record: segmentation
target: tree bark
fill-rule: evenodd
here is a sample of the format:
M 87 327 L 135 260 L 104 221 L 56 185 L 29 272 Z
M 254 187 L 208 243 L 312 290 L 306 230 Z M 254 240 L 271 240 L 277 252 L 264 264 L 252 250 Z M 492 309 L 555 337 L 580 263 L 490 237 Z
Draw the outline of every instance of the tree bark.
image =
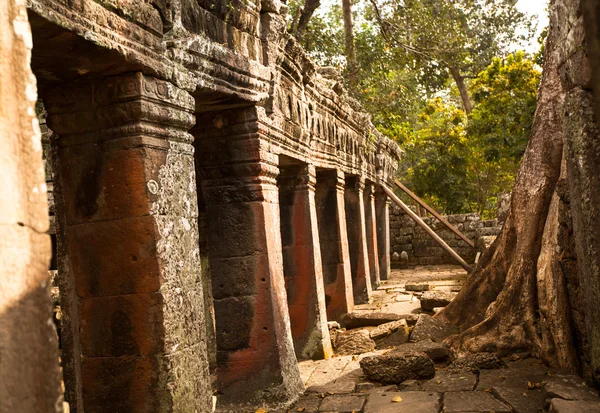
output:
M 356 57 L 354 45 L 353 24 L 353 19 L 351 7 L 351 0 L 342 0 L 343 17 L 344 21 L 345 43 L 345 51 L 350 82 L 354 83 L 357 68 L 356 61 Z
M 300 16 L 298 20 L 298 24 L 293 33 L 297 40 L 301 41 L 305 33 L 308 26 L 310 20 L 315 11 L 320 5 L 320 0 L 306 0 L 304 5 L 301 9 Z
M 449 69 L 452 76 L 459 90 L 464 109 L 467 115 L 471 113 L 472 109 L 472 104 L 471 99 L 464 81 L 465 78 L 461 75 L 459 70 L 455 67 L 450 67 Z
M 452 303 L 436 316 L 440 319 L 460 327 L 462 332 L 448 340 L 455 354 L 486 351 L 506 354 L 521 350 L 530 350 L 540 356 L 551 359 L 557 359 L 557 350 L 550 345 L 558 341 L 561 334 L 569 335 L 569 321 L 554 315 L 560 311 L 557 307 L 566 293 L 555 294 L 553 288 L 561 285 L 561 275 L 545 268 L 547 260 L 542 259 L 542 278 L 538 277 L 538 266 L 543 243 L 547 246 L 552 244 L 556 238 L 552 233 L 556 213 L 553 209 L 549 220 L 549 213 L 560 173 L 563 148 L 562 107 L 564 92 L 558 72 L 560 61 L 559 45 L 563 34 L 557 24 L 558 16 L 555 0 L 551 7 L 551 22 L 546 48 L 546 58 L 531 138 L 520 167 L 513 192 L 509 214 L 501 234 L 483 257 L 475 271 L 470 275 L 463 289 Z M 546 323 L 537 314 L 542 308 L 551 319 L 546 328 L 538 329 L 539 323 Z M 560 350 L 560 360 L 572 360 L 572 352 Z

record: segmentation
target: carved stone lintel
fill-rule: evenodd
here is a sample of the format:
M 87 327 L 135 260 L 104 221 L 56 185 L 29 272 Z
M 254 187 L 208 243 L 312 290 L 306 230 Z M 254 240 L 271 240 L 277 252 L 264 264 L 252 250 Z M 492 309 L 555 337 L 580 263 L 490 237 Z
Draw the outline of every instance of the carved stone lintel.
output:
M 73 83 L 48 91 L 44 100 L 49 115 L 48 126 L 60 136 L 59 142 L 60 146 L 68 146 L 91 142 L 123 141 L 143 137 L 174 141 L 191 144 L 194 138 L 187 132 L 195 123 L 193 112 L 195 107 L 193 96 L 168 82 L 138 73 L 112 77 L 100 80 Z

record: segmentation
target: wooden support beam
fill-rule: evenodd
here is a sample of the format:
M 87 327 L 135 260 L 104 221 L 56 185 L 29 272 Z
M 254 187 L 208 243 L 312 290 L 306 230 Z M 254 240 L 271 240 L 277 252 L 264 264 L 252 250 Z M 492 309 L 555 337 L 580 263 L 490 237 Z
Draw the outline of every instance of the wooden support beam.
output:
M 394 179 L 394 183 L 402 190 L 420 205 L 448 228 L 452 231 L 457 235 L 470 246 L 473 248 L 476 248 L 474 242 L 467 237 L 457 228 L 450 223 L 431 207 L 399 181 L 396 179 Z
M 473 271 L 470 265 L 461 257 L 448 245 L 418 216 L 389 189 L 385 185 L 381 185 L 382 189 L 388 196 L 393 201 L 424 230 L 447 252 L 468 272 Z

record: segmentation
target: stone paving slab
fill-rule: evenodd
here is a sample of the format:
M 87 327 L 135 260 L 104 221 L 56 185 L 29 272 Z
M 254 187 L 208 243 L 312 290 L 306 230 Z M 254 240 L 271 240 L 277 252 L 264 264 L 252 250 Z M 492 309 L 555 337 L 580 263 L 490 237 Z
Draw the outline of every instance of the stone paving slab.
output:
M 557 374 L 546 378 L 545 382 L 544 391 L 547 399 L 554 398 L 559 398 L 567 400 L 587 400 L 600 402 L 597 392 L 586 385 L 584 381 L 579 377 L 574 375 Z
M 314 372 L 316 368 L 317 364 L 312 360 L 307 360 L 305 361 L 300 361 L 298 364 L 302 381 L 306 384 L 309 380 L 311 376 Z
M 438 413 L 441 407 L 441 394 L 433 392 L 411 391 L 391 391 L 384 389 L 377 389 L 369 393 L 366 405 L 363 413 L 397 413 L 401 412 L 414 413 Z
M 344 413 L 357 413 L 362 412 L 365 404 L 365 397 L 356 395 L 332 395 L 324 398 L 319 408 L 319 412 Z
M 299 399 L 296 403 L 291 411 L 301 412 L 306 413 L 317 413 L 322 402 L 322 398 L 315 395 L 311 395 L 309 396 L 304 396 Z
M 548 374 L 552 374 L 556 371 L 549 368 L 536 359 L 531 358 L 517 362 L 507 363 L 507 368 L 492 370 L 481 370 L 479 374 L 479 382 L 476 390 L 489 390 L 493 387 L 505 387 L 516 388 L 524 390 L 528 389 L 528 383 L 540 383 L 549 377 Z
M 600 402 L 586 401 L 572 401 L 555 398 L 555 399 L 550 400 L 548 412 L 551 413 L 589 413 L 600 412 Z
M 536 413 L 544 411 L 545 397 L 543 391 L 537 389 L 531 390 L 525 390 L 508 387 L 492 387 L 491 392 L 497 399 L 511 406 L 516 413 Z
M 496 399 L 491 393 L 469 391 L 471 392 L 449 392 L 444 394 L 443 403 L 444 407 L 442 413 L 488 413 L 492 411 L 495 413 L 511 413 L 511 408 L 504 403 Z
M 470 372 L 454 374 L 444 371 L 437 371 L 434 378 L 425 382 L 421 383 L 421 387 L 424 391 L 447 392 L 473 391 L 477 382 L 477 375 Z
M 313 363 L 315 368 L 310 376 L 305 382 L 305 387 L 324 385 L 328 383 L 332 383 L 340 377 L 342 372 L 348 363 L 352 360 L 352 356 L 343 356 L 325 360 L 320 360 Z

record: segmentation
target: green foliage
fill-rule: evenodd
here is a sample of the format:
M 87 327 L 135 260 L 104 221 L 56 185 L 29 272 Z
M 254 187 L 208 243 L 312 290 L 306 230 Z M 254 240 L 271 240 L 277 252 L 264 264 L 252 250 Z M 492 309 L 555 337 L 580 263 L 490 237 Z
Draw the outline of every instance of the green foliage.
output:
M 533 20 L 516 9 L 516 0 L 355 0 L 354 5 L 354 37 L 358 71 L 349 74 L 344 55 L 345 46 L 341 1 L 314 14 L 301 42 L 317 63 L 323 66 L 334 66 L 345 72 L 346 88 L 372 116 L 375 124 L 382 133 L 398 142 L 406 153 L 400 165 L 399 178 L 420 196 L 439 210 L 446 213 L 478 211 L 485 216 L 492 216 L 498 193 L 510 191 L 531 130 L 540 75 L 537 69 L 543 60 L 543 49 L 531 60 L 523 53 L 508 55 L 507 50 L 520 42 L 529 40 L 533 32 Z M 474 108 L 468 117 L 462 109 L 463 102 L 450 68 L 465 82 Z M 304 0 L 289 0 L 291 15 L 296 16 Z M 542 33 L 540 44 L 545 40 Z
M 412 128 L 405 124 L 404 135 L 400 137 L 405 154 L 401 167 L 400 175 L 403 181 L 413 188 L 416 193 L 435 207 L 447 213 L 458 213 L 467 209 L 468 192 L 467 169 L 469 158 L 469 151 L 465 128 L 466 124 L 466 118 L 462 110 L 451 104 L 447 104 L 440 97 L 429 101 L 420 113 L 418 122 L 416 127 Z
M 479 74 L 472 84 L 471 89 L 476 105 L 471 115 L 468 130 L 470 139 L 484 150 L 483 155 L 486 161 L 497 161 L 502 158 L 506 159 L 517 165 L 525 150 L 531 132 L 533 117 L 537 101 L 537 95 L 540 79 L 540 74 L 536 69 L 532 60 L 527 59 L 524 52 L 518 52 L 509 56 L 504 60 L 495 57 L 490 66 Z
M 515 8 L 516 0 L 371 0 L 372 8 L 371 19 L 378 22 L 383 34 L 394 47 L 399 47 L 413 59 L 419 80 L 431 93 L 446 87 L 450 76 L 449 69 L 453 68 L 464 77 L 474 76 L 488 65 L 493 57 L 505 54 L 511 44 L 528 41 L 533 33 L 533 20 Z
M 428 200 L 445 213 L 477 211 L 484 216 L 492 216 L 497 194 L 511 191 L 520 160 L 527 144 L 531 131 L 540 79 L 540 74 L 532 60 L 527 59 L 523 51 L 509 56 L 504 60 L 497 58 L 473 80 L 471 91 L 477 104 L 468 119 L 462 110 L 440 98 L 429 101 L 420 114 L 418 123 L 412 128 L 405 124 L 398 127 L 404 132 L 396 138 L 406 151 L 400 173 L 401 179 L 419 195 Z

